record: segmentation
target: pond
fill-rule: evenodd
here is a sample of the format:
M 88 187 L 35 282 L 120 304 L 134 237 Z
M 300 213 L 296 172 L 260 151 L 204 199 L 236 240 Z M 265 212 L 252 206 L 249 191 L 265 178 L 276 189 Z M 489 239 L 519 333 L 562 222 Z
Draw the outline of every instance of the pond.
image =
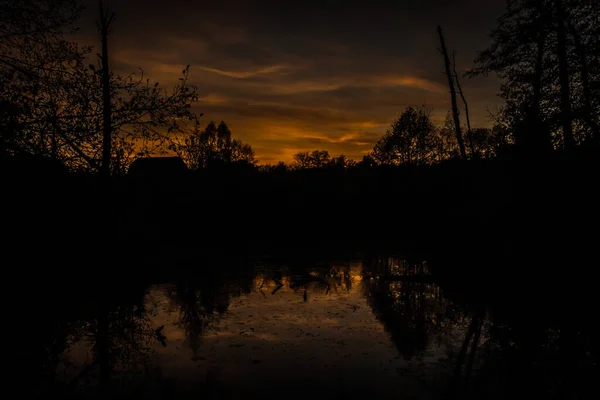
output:
M 427 262 L 386 255 L 372 255 L 354 259 L 316 261 L 242 260 L 210 263 L 211 268 L 179 270 L 164 277 L 116 286 L 109 282 L 74 288 L 48 286 L 37 292 L 39 319 L 25 322 L 23 340 L 31 391 L 40 396 L 61 395 L 72 397 L 200 398 L 236 399 L 248 396 L 299 398 L 412 398 L 427 399 L 457 397 L 506 398 L 524 392 L 539 397 L 563 396 L 565 383 L 571 384 L 560 367 L 564 357 L 560 347 L 561 333 L 550 324 L 526 325 L 497 318 L 489 307 L 466 301 L 441 287 L 430 273 Z M 580 353 L 569 352 L 570 361 L 581 365 L 579 379 L 595 369 L 594 343 Z

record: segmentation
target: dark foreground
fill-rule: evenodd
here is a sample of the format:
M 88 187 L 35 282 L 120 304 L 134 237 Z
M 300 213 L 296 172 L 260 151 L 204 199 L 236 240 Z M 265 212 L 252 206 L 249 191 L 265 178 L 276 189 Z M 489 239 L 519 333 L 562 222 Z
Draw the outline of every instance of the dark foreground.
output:
M 12 339 L 7 343 L 21 354 L 11 371 L 16 374 L 10 389 L 27 396 L 155 398 L 239 398 L 249 396 L 307 398 L 511 398 L 591 398 L 598 359 L 594 266 L 600 200 L 594 186 L 597 157 L 577 161 L 557 160 L 542 166 L 511 162 L 448 165 L 424 169 L 386 169 L 346 172 L 307 171 L 286 175 L 239 173 L 101 181 L 93 177 L 59 173 L 3 169 L 3 254 Z
M 558 301 L 547 302 L 535 284 L 530 285 L 530 299 L 494 303 L 480 294 L 481 284 L 473 283 L 469 292 L 458 282 L 437 282 L 427 262 L 386 254 L 363 253 L 349 259 L 293 257 L 279 258 L 204 257 L 198 264 L 155 276 L 151 270 L 125 273 L 94 271 L 84 268 L 69 272 L 68 280 L 52 280 L 47 272 L 43 282 L 34 274 L 29 281 L 11 282 L 23 289 L 9 306 L 15 314 L 9 322 L 16 333 L 9 343 L 21 355 L 13 369 L 19 377 L 10 384 L 22 396 L 93 398 L 195 398 L 236 399 L 254 395 L 266 398 L 403 398 L 426 399 L 449 398 L 592 398 L 598 357 L 598 331 L 594 323 L 593 296 L 579 296 L 573 304 L 574 288 L 564 287 L 554 294 L 576 313 L 569 317 L 554 306 Z

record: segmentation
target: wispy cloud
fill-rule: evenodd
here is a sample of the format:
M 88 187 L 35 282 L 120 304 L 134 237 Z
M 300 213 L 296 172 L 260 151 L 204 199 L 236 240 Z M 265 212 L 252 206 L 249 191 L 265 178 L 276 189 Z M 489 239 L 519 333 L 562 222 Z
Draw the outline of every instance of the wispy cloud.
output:
M 418 89 L 435 93 L 445 93 L 447 89 L 443 85 L 426 79 L 414 76 L 390 76 L 388 77 L 382 77 L 375 80 L 379 85 L 386 86 L 400 86 Z
M 274 65 L 266 67 L 248 71 L 229 71 L 221 69 L 203 66 L 196 67 L 202 70 L 216 74 L 232 78 L 240 79 L 244 79 L 254 77 L 259 75 L 263 75 L 275 73 L 279 72 L 285 69 L 286 67 L 282 65 Z
M 504 5 L 504 0 L 458 0 L 450 5 L 446 0 L 432 0 L 428 2 L 392 2 L 349 4 L 339 9 L 334 6 L 324 8 L 321 2 L 305 1 L 291 13 L 288 6 L 257 7 L 245 0 L 225 0 L 206 6 L 199 2 L 170 0 L 168 7 L 157 0 L 105 0 L 117 12 L 118 18 L 111 40 L 111 62 L 116 71 L 123 73 L 137 72 L 137 67 L 143 68 L 145 75 L 165 86 L 175 85 L 185 65 L 191 64 L 190 83 L 198 85 L 200 100 L 194 109 L 205 114 L 203 120 L 226 121 L 235 135 L 253 146 L 259 159 L 265 162 L 290 161 L 296 152 L 323 148 L 335 155 L 342 153 L 357 159 L 369 151 L 394 119 L 408 105 L 426 105 L 434 108 L 434 121 L 442 121 L 451 104 L 442 70 L 444 64 L 435 48 L 439 45 L 434 26 L 439 22 L 444 26 L 449 46 L 459 46 L 457 69 L 461 71 L 470 67 L 477 50 L 484 48 L 487 42 L 486 35 Z M 495 96 L 499 82 L 492 80 L 464 80 L 462 84 L 467 94 L 473 125 L 487 124 L 487 108 L 493 109 L 501 101 Z M 96 9 L 91 7 L 80 35 L 82 42 L 98 44 L 95 29 Z M 456 24 L 460 18 L 471 20 L 471 24 Z

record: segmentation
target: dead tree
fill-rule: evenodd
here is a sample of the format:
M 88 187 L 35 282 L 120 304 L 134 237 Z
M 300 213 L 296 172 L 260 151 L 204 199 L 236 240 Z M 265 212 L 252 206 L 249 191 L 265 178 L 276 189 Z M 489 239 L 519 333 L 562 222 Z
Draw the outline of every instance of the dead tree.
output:
M 107 8 L 103 4 L 102 0 L 99 3 L 100 15 L 100 19 L 97 23 L 97 27 L 101 42 L 102 52 L 100 56 L 102 67 L 101 73 L 102 81 L 103 103 L 103 131 L 102 152 L 101 175 L 106 176 L 110 175 L 112 129 L 112 117 L 109 62 L 108 47 L 108 37 L 110 29 L 115 17 L 114 13 L 109 13 Z
M 473 137 L 472 130 L 470 122 L 470 117 L 468 105 L 466 98 L 462 89 L 456 69 L 456 63 L 455 54 L 453 51 L 453 70 L 454 76 L 459 94 L 464 104 L 465 111 L 465 115 L 467 126 L 467 138 L 469 142 L 469 145 L 471 153 L 471 158 L 476 157 L 476 155 Z
M 458 107 L 457 105 L 456 92 L 454 85 L 454 81 L 450 65 L 450 61 L 446 46 L 446 45 L 441 26 L 438 26 L 437 30 L 440 40 L 441 47 L 440 51 L 444 58 L 446 73 L 448 80 L 449 87 L 451 95 L 453 119 L 454 120 L 456 136 L 460 151 L 461 158 L 467 160 L 466 152 L 461 130 Z

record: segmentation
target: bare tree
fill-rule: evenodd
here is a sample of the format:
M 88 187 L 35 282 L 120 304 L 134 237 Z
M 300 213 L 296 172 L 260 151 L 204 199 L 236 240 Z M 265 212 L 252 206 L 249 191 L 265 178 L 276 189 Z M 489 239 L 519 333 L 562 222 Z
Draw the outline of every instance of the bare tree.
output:
M 110 175 L 111 153 L 112 131 L 111 91 L 110 82 L 109 57 L 108 46 L 108 36 L 115 17 L 115 13 L 109 13 L 108 8 L 103 5 L 103 1 L 99 0 L 99 6 L 100 18 L 97 22 L 98 33 L 101 41 L 102 54 L 100 57 L 102 67 L 101 72 L 102 81 L 103 109 L 103 128 L 102 151 L 102 162 L 100 170 L 101 174 L 106 176 Z
M 459 146 L 461 158 L 466 160 L 467 158 L 465 147 L 460 124 L 459 113 L 457 104 L 456 93 L 452 71 L 450 65 L 450 61 L 443 33 L 441 26 L 438 26 L 437 30 L 440 40 L 441 49 L 440 50 L 444 58 L 445 68 L 451 96 L 452 110 L 456 133 L 456 135 Z
M 87 64 L 92 49 L 79 46 L 64 39 L 62 31 L 56 28 L 46 31 L 42 28 L 35 30 L 35 34 L 14 35 L 0 45 L 0 59 L 6 54 L 21 61 L 10 66 L 0 61 L 0 101 L 10 113 L 3 118 L 2 147 L 10 148 L 9 153 L 24 153 L 49 155 L 60 160 L 70 168 L 97 172 L 101 169 L 122 173 L 135 158 L 158 152 L 165 152 L 174 135 L 186 131 L 187 123 L 197 118 L 191 106 L 197 101 L 197 88 L 188 82 L 189 66 L 183 69 L 181 78 L 170 93 L 141 74 L 120 75 L 110 71 L 108 64 L 110 54 L 106 39 L 114 18 L 101 6 L 98 29 L 103 47 L 97 66 Z M 63 18 L 61 13 L 55 25 L 72 23 L 72 18 Z M 0 33 L 10 32 L 9 28 L 19 33 L 24 29 L 0 26 Z M 27 9 L 26 15 L 35 15 L 34 10 Z M 55 0 L 61 4 L 73 2 Z M 43 0 L 34 2 L 38 7 Z
M 75 31 L 74 23 L 82 8 L 79 0 L 0 0 L 0 101 L 3 107 L 2 129 L 0 133 L 3 150 L 9 153 L 27 152 L 37 154 L 48 152 L 56 156 L 56 136 L 42 133 L 34 138 L 24 130 L 24 122 L 37 118 L 43 114 L 46 120 L 46 125 L 54 125 L 54 117 L 57 107 L 57 99 L 72 80 L 71 68 L 81 60 L 82 49 L 75 46 L 65 40 L 65 35 Z M 47 86 L 54 87 L 53 91 L 44 91 Z M 47 138 L 52 144 L 48 150 Z
M 456 61 L 455 52 L 453 52 L 453 58 L 452 62 L 453 66 L 454 79 L 455 79 L 458 91 L 462 100 L 464 104 L 465 111 L 465 115 L 467 126 L 467 136 L 471 153 L 471 157 L 477 157 L 474 145 L 472 129 L 471 127 L 469 110 L 467 101 L 461 86 L 458 74 L 456 70 Z

